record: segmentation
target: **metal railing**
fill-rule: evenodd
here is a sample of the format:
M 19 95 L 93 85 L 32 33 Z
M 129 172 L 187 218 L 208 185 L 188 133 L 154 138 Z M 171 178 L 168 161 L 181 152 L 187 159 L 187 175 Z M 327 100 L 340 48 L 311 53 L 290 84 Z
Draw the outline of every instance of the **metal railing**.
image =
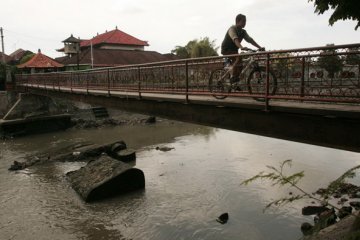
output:
M 257 86 L 257 90 L 249 93 L 246 81 L 240 81 L 240 90 L 225 94 L 232 97 L 243 98 L 263 98 L 268 106 L 270 99 L 277 99 L 297 101 L 327 102 L 343 104 L 360 104 L 360 43 L 354 44 L 298 49 L 240 54 L 243 57 L 253 56 L 260 65 L 266 67 L 267 81 Z M 215 57 L 198 58 L 143 64 L 78 71 L 28 74 L 18 74 L 15 81 L 17 87 L 34 88 L 44 88 L 55 91 L 61 91 L 66 88 L 71 91 L 81 89 L 90 95 L 93 91 L 105 91 L 110 95 L 115 91 L 137 92 L 140 97 L 142 93 L 173 94 L 182 94 L 187 101 L 191 95 L 213 95 L 209 90 L 209 79 L 212 72 L 216 69 L 223 67 L 223 56 Z M 269 69 L 273 72 L 277 79 L 277 88 L 275 94 L 269 94 Z M 246 77 L 250 73 L 245 73 Z

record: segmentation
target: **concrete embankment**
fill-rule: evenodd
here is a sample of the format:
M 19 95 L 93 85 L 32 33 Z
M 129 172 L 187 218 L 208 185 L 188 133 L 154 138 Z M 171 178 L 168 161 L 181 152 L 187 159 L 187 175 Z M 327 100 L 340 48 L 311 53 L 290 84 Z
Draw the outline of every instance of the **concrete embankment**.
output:
M 0 136 L 5 137 L 9 137 L 48 132 L 65 129 L 71 126 L 71 115 L 67 113 L 67 109 L 57 103 L 52 99 L 48 97 L 26 94 L 20 94 L 18 99 L 12 106 L 10 105 L 13 101 L 9 94 L 6 93 L 1 95 L 3 102 L 1 106 L 3 112 L 6 112 L 0 121 Z
M 5 91 L 0 91 L 0 119 L 3 118 L 13 103 L 14 99 L 14 97 L 7 92 Z

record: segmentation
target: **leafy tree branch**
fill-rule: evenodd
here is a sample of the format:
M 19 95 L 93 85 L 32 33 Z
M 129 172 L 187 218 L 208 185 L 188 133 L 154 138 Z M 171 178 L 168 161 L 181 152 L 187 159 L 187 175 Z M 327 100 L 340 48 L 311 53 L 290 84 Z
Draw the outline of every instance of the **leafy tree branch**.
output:
M 334 11 L 330 17 L 329 20 L 329 24 L 332 26 L 336 21 L 341 20 L 345 20 L 349 19 L 352 20 L 357 21 L 357 26 L 356 24 L 355 31 L 360 25 L 360 4 L 359 0 L 307 0 L 310 2 L 314 2 L 315 9 L 315 13 L 322 14 L 330 9 L 333 9 Z

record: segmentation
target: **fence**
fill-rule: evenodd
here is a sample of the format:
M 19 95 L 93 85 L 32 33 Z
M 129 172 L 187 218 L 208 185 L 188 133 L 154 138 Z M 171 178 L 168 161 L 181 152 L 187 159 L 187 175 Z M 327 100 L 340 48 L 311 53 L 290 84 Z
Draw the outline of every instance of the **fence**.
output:
M 263 78 L 266 81 L 260 81 L 253 86 L 252 91 L 249 91 L 249 84 L 259 78 L 261 73 L 252 74 L 248 71 L 242 74 L 243 78 L 235 91 L 222 93 L 227 96 L 249 98 L 263 98 L 267 104 L 270 99 L 281 99 L 285 100 L 360 104 L 360 44 L 343 45 L 275 51 L 248 53 L 239 55 L 245 60 L 250 57 L 261 67 L 265 69 Z M 142 93 L 179 94 L 185 95 L 187 100 L 190 95 L 213 95 L 209 90 L 209 80 L 212 73 L 219 69 L 223 69 L 223 57 L 206 57 L 145 64 L 124 66 L 80 71 L 27 74 L 16 74 L 16 83 L 17 87 L 45 88 L 60 91 L 65 88 L 72 90 L 81 89 L 89 94 L 93 91 L 107 91 L 109 95 L 114 91 L 121 91 Z M 276 78 L 277 82 L 276 86 L 271 86 L 270 77 Z M 272 87 L 276 87 L 276 91 L 271 91 Z

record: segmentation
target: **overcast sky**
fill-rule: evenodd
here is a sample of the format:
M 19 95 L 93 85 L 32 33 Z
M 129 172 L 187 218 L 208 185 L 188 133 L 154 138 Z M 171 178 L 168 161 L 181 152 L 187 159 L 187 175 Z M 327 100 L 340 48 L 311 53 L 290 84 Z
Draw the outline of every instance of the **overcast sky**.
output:
M 356 21 L 338 21 L 332 27 L 327 24 L 330 13 L 322 15 L 315 14 L 313 3 L 306 0 L 243 0 L 239 1 L 227 0 L 216 1 L 208 0 L 78 0 L 5 0 L 1 2 L 0 25 L 4 30 L 5 53 L 9 54 L 19 48 L 27 49 L 36 52 L 40 47 L 44 54 L 55 58 L 62 55 L 54 50 L 63 47 L 62 41 L 72 34 L 83 39 L 89 39 L 97 34 L 112 30 L 116 27 L 121 30 L 150 44 L 146 49 L 166 53 L 170 52 L 177 45 L 184 46 L 191 40 L 206 37 L 216 41 L 216 45 L 220 46 L 226 31 L 234 22 L 235 16 L 239 13 L 245 14 L 247 18 L 246 30 L 259 44 L 269 50 L 300 48 L 323 46 L 329 43 L 341 44 L 360 43 L 360 31 L 354 31 Z

